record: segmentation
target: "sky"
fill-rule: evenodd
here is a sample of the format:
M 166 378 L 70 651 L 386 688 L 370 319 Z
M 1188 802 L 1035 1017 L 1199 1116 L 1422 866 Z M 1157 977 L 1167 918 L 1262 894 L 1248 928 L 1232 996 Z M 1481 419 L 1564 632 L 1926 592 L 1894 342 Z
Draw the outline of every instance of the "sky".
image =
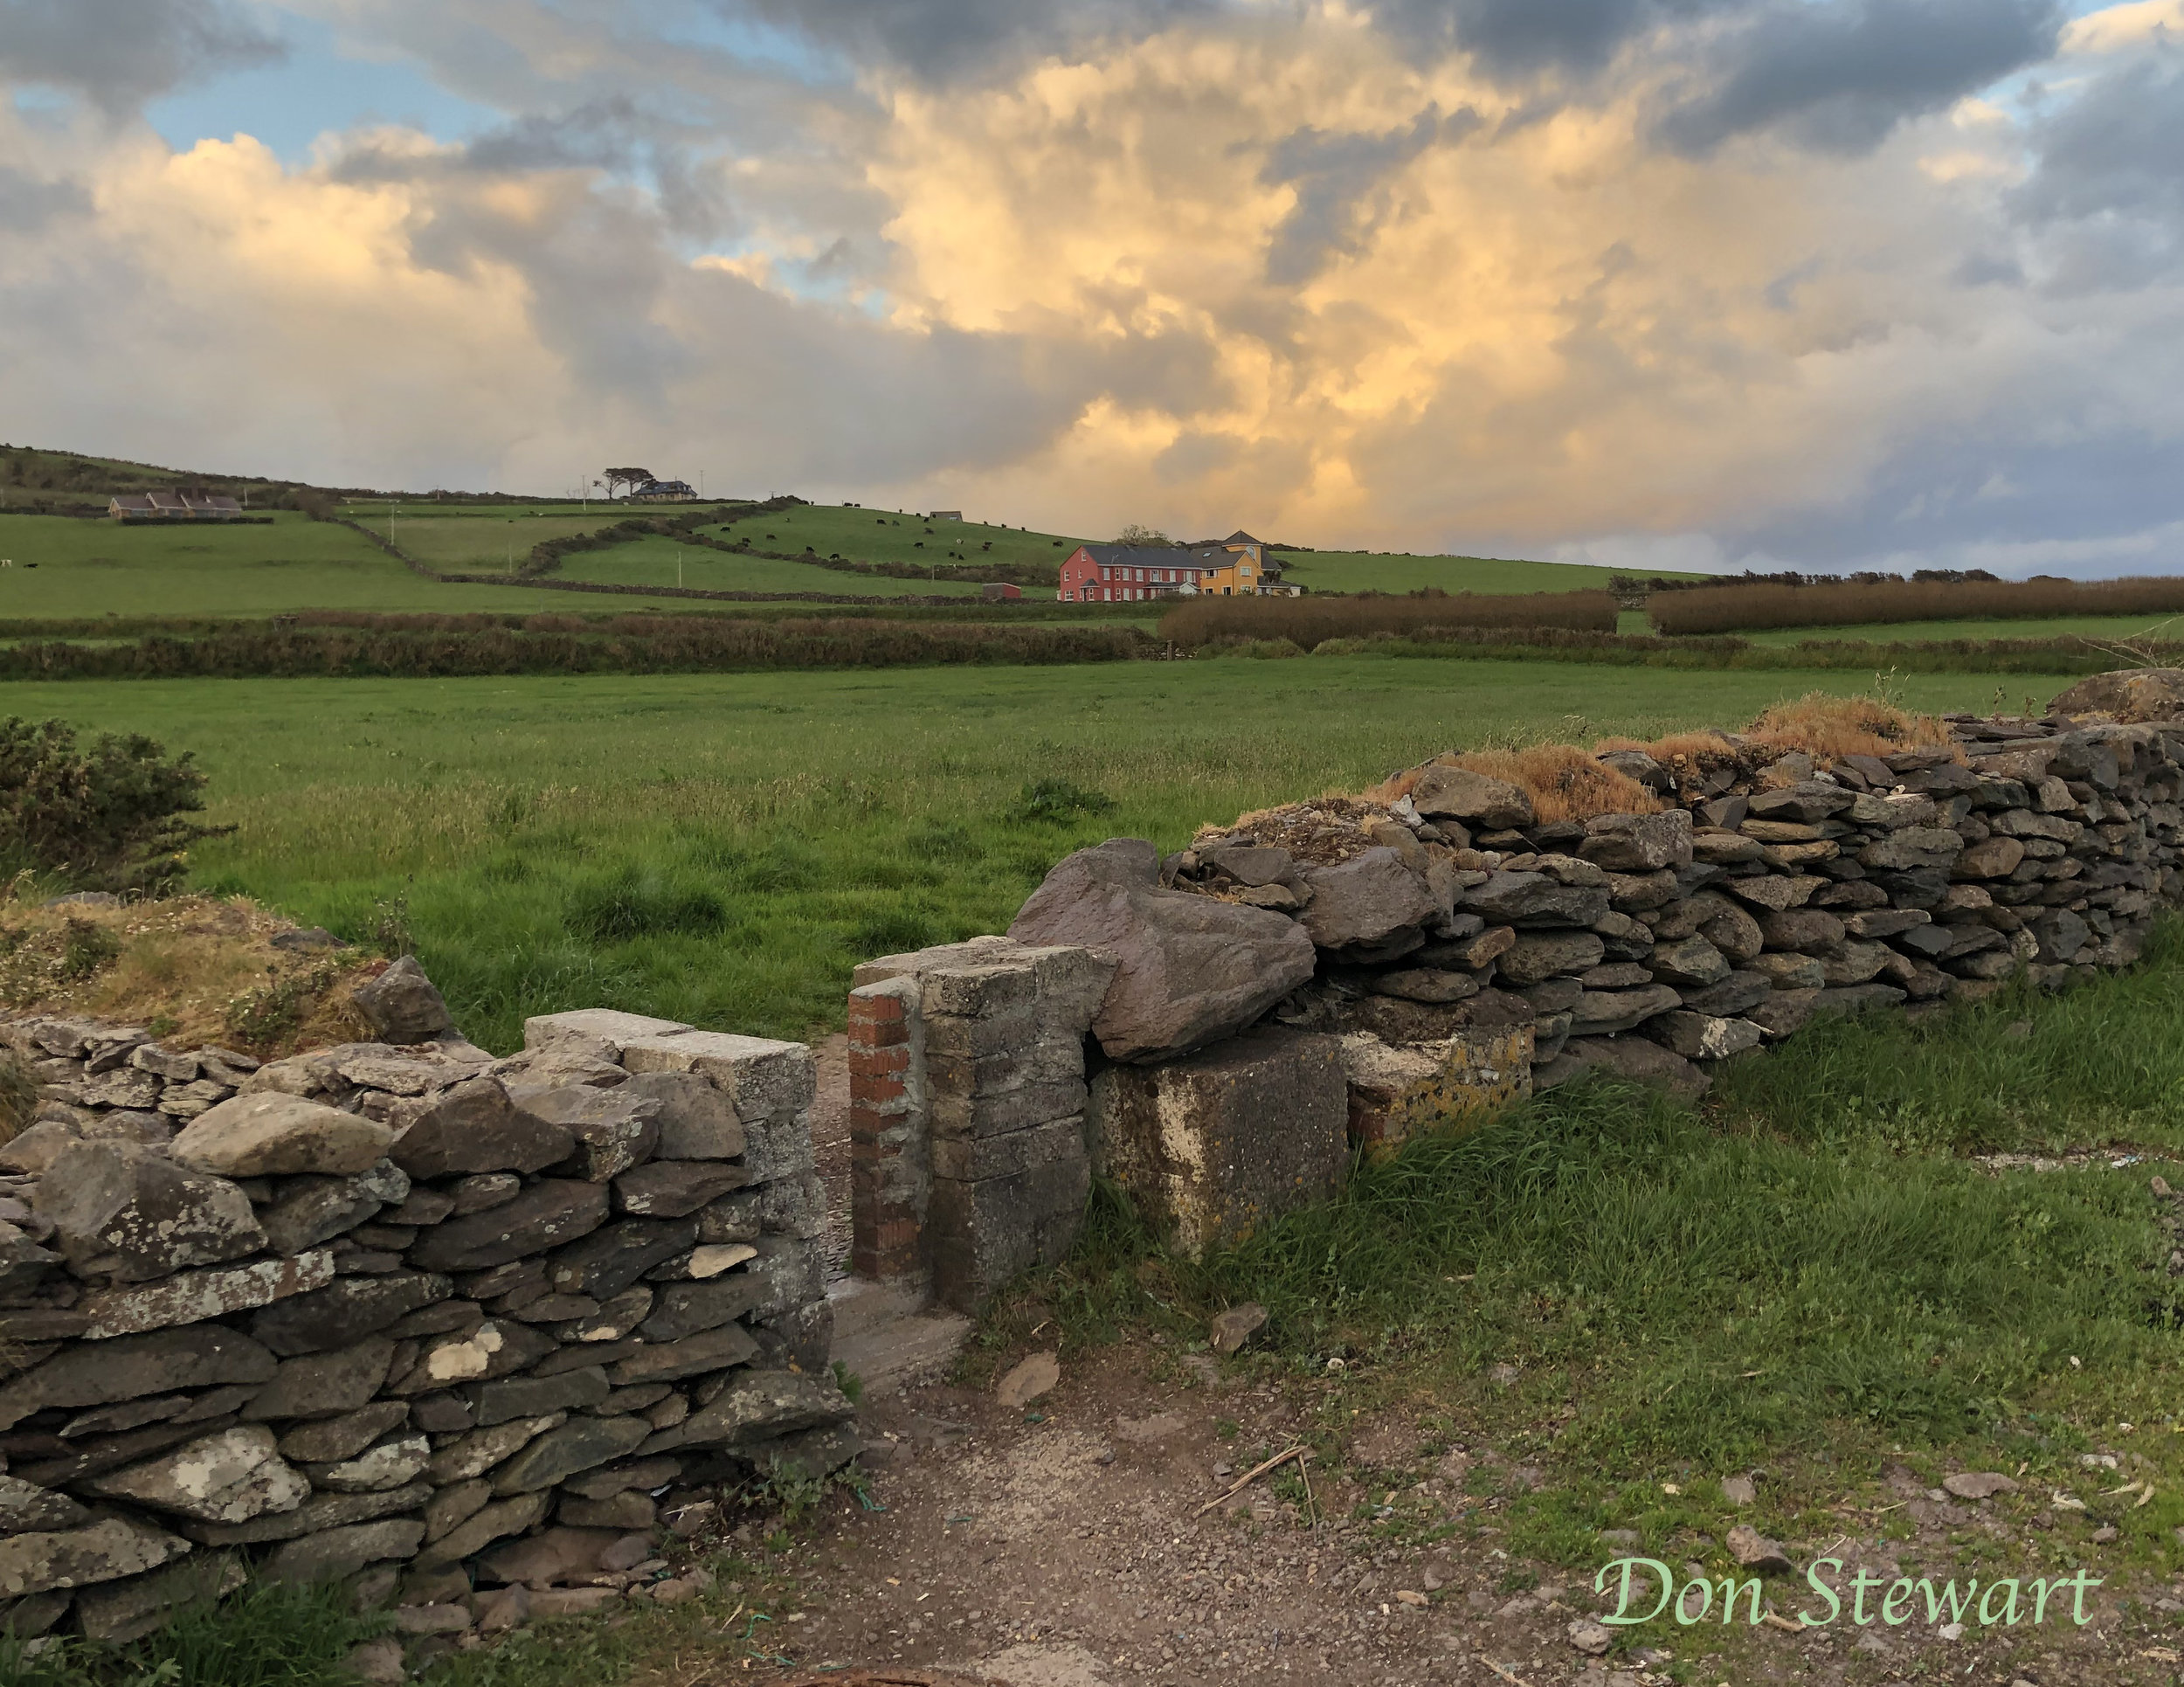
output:
M 625 462 L 728 494 L 798 493 L 1105 536 L 1130 522 L 1337 548 L 1542 557 L 1642 569 L 1985 567 L 2002 575 L 2184 572 L 2184 0 L 0 0 L 0 440 L 328 484 L 559 494 Z

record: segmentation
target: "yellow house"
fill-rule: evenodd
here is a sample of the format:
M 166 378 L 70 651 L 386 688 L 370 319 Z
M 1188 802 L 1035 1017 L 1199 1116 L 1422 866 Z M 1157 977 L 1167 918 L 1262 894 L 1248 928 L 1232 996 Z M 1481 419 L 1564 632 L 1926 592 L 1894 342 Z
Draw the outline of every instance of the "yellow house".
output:
M 1247 556 L 1239 556 L 1227 564 L 1202 572 L 1198 589 L 1202 595 L 1224 596 L 1249 596 L 1257 594 L 1260 584 L 1260 564 Z
M 1202 570 L 1198 587 L 1202 595 L 1224 596 L 1258 596 L 1267 582 L 1263 543 L 1241 529 L 1223 541 L 1197 549 L 1202 552 L 1213 551 L 1227 557 L 1227 563 Z

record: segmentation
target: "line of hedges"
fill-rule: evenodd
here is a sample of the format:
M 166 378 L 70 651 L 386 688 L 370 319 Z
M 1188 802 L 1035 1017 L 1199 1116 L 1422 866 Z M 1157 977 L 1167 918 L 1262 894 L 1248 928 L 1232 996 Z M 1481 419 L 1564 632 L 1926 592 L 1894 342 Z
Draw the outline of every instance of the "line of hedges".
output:
M 1880 580 L 1802 585 L 1773 583 L 1740 584 L 1676 591 L 1650 599 L 1648 609 L 1654 627 L 1666 635 L 1698 634 L 1798 626 L 1878 625 L 1947 620 L 2184 613 L 2184 577 L 2142 577 L 2090 583 L 2044 578 L 2022 582 L 1959 580 Z
M 1418 634 L 1433 628 L 1554 629 L 1613 635 L 1620 608 L 1613 594 L 1604 591 L 1521 594 L 1453 594 L 1429 589 L 1398 597 L 1367 593 L 1343 597 L 1278 598 L 1201 598 L 1181 601 L 1161 618 L 1161 635 L 1183 648 L 1195 648 L 1225 640 L 1289 640 L 1308 648 L 1330 640 L 1354 639 L 1379 634 Z
M 833 605 L 897 605 L 960 608 L 985 601 L 955 595 L 885 597 L 786 591 L 717 590 L 625 583 L 572 581 L 540 577 L 513 578 L 506 575 L 444 573 L 434 577 L 443 583 L 502 585 L 519 584 L 528 589 L 598 594 L 741 603 L 795 602 Z
M 631 617 L 580 629 L 488 624 L 457 627 L 305 626 L 292 621 L 242 624 L 194 638 L 149 637 L 128 644 L 29 641 L 0 649 L 0 681 L 225 677 L 439 677 L 551 674 L 692 672 L 975 664 L 1047 665 L 1126 660 L 1158 653 L 1158 646 L 1136 628 L 1028 625 L 971 626 L 870 619 L 757 620 L 725 617 Z

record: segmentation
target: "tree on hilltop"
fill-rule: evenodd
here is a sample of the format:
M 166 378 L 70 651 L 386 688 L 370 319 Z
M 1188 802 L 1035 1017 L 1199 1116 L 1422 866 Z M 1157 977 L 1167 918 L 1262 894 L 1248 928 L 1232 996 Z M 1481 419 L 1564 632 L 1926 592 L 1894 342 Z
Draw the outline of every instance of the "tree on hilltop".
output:
M 612 499 L 618 485 L 633 490 L 637 486 L 647 483 L 657 478 L 649 469 L 638 467 L 608 468 L 605 472 L 608 497 Z
M 1166 546 L 1171 543 L 1169 536 L 1160 529 L 1132 522 L 1125 526 L 1118 534 L 1114 543 L 1120 545 L 1148 547 Z

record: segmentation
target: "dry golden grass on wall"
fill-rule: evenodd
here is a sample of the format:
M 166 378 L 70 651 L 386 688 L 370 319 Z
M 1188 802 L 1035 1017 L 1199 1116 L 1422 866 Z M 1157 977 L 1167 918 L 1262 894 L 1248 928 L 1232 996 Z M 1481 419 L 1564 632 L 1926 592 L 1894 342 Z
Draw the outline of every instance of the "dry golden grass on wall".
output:
M 271 938 L 291 925 L 246 901 L 183 896 L 113 906 L 31 905 L 11 898 L 0 903 L 0 1009 L 11 1013 L 78 1014 L 148 1027 L 158 1041 L 175 1049 L 218 1045 L 263 1058 L 371 1036 L 367 1023 L 353 1002 L 354 985 L 384 969 L 385 963 L 354 949 L 287 951 L 272 947 Z
M 1880 756 L 1911 748 L 1946 748 L 1962 759 L 1946 723 L 1934 716 L 1911 714 L 1880 699 L 1814 693 L 1764 711 L 1738 739 L 1718 730 L 1683 732 L 1649 741 L 1621 736 L 1603 737 L 1589 750 L 1557 743 L 1446 755 L 1397 775 L 1364 794 L 1365 800 L 1390 804 L 1412 792 L 1427 767 L 1437 764 L 1461 767 L 1516 785 L 1531 798 L 1539 821 L 1583 820 L 1607 813 L 1654 813 L 1669 805 L 1645 785 L 1596 759 L 1612 750 L 1640 750 L 1680 776 L 1731 768 L 1748 772 L 1795 750 L 1824 762 L 1853 754 Z
M 1805 585 L 1757 584 L 1693 588 L 1655 594 L 1647 604 L 1654 628 L 1663 635 L 1698 635 L 1800 626 L 1890 625 L 1938 621 L 2184 613 L 2184 578 L 2160 577 L 2084 583 L 2045 578 L 2019 583 L 1908 581 Z
M 1595 753 L 1638 750 L 1669 768 L 1690 766 L 1705 769 L 1768 760 L 1783 752 L 1801 751 L 1823 762 L 1854 754 L 1878 757 L 1912 748 L 1946 749 L 1961 759 L 1946 724 L 1935 716 L 1911 714 L 1882 700 L 1814 692 L 1766 710 L 1741 733 L 1742 746 L 1721 731 L 1687 731 L 1649 741 L 1624 736 L 1607 736 L 1595 743 Z M 1753 746 L 1769 754 L 1752 757 Z
M 1852 753 L 1879 757 L 1912 748 L 1948 748 L 1961 757 L 1946 724 L 1936 716 L 1911 714 L 1876 698 L 1839 696 L 1817 690 L 1791 702 L 1777 705 L 1762 713 L 1747 729 L 1747 735 L 1763 744 L 1833 760 Z
M 1599 762 L 1590 752 L 1568 745 L 1541 745 L 1516 750 L 1474 751 L 1441 757 L 1428 764 L 1459 767 L 1517 785 L 1528 792 L 1539 821 L 1580 820 L 1607 813 L 1648 813 L 1659 811 L 1664 805 L 1649 791 L 1624 774 Z M 1423 766 L 1402 772 L 1367 794 L 1370 799 L 1391 804 L 1412 792 L 1425 770 Z

